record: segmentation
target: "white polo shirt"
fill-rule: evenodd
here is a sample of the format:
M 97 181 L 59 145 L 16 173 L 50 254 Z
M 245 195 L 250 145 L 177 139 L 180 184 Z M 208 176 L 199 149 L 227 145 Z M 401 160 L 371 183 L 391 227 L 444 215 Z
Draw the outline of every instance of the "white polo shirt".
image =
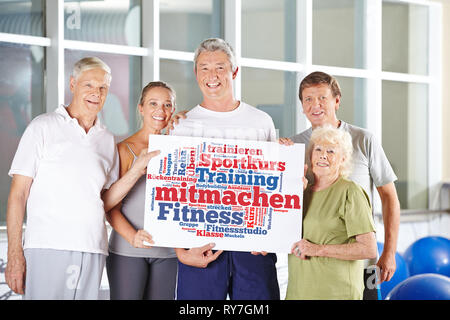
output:
M 118 179 L 119 167 L 118 155 L 113 135 L 97 119 L 95 125 L 86 133 L 76 119 L 70 117 L 63 105 L 54 111 L 38 116 L 28 126 L 21 139 L 9 172 L 10 177 L 16 174 L 31 177 L 33 181 L 27 203 L 27 220 L 25 233 L 24 248 L 42 248 L 108 254 L 108 244 L 104 209 L 101 195 L 102 189 L 107 189 Z

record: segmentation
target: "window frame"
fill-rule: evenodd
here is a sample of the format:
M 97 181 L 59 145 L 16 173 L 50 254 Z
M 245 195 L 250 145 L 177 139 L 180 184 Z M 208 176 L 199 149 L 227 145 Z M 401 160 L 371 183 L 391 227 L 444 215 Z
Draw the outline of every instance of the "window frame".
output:
M 382 132 L 382 80 L 427 84 L 429 89 L 428 104 L 428 114 L 442 114 L 442 4 L 423 0 L 367 0 L 363 6 L 364 39 L 371 41 L 364 41 L 364 49 L 366 53 L 366 68 L 350 68 L 312 64 L 313 31 L 313 0 L 296 0 L 296 44 L 297 58 L 295 62 L 255 59 L 242 56 L 242 4 L 242 0 L 225 0 L 223 4 L 224 37 L 234 48 L 240 67 L 297 72 L 297 88 L 304 75 L 317 70 L 344 77 L 365 79 L 367 87 L 365 99 L 365 122 L 368 128 L 381 142 Z M 41 37 L 4 33 L 0 33 L 0 42 L 40 46 L 45 48 L 46 62 L 45 78 L 47 83 L 56 83 L 58 87 L 46 85 L 44 91 L 46 111 L 53 111 L 55 107 L 64 102 L 64 49 L 102 52 L 142 57 L 141 79 L 143 85 L 160 77 L 160 59 L 168 59 L 178 61 L 192 61 L 195 53 L 160 49 L 160 0 L 141 1 L 141 26 L 142 46 L 138 47 L 68 40 L 64 40 L 64 0 L 44 0 L 44 12 L 46 36 Z M 429 41 L 428 54 L 429 75 L 425 76 L 406 73 L 387 72 L 382 70 L 382 2 L 387 2 L 419 5 L 428 7 L 429 16 L 428 37 Z M 433 201 L 438 193 L 442 175 L 442 126 L 440 121 L 435 122 L 429 115 L 428 126 L 428 209 L 433 209 L 438 205 Z M 295 114 L 296 118 L 295 129 L 299 133 L 311 125 L 301 111 L 301 105 L 297 98 Z M 234 85 L 236 99 L 242 99 L 242 80 L 239 72 Z

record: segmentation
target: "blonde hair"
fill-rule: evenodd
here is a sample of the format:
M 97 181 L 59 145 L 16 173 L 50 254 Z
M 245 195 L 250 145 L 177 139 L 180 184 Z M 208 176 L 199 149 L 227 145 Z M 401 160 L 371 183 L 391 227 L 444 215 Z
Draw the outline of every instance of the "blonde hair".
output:
M 73 68 L 72 75 L 75 80 L 85 71 L 93 69 L 99 68 L 103 70 L 107 73 L 108 81 L 108 86 L 112 80 L 111 69 L 105 62 L 100 59 L 96 57 L 85 57 L 75 63 Z
M 143 105 L 144 103 L 145 98 L 149 91 L 154 88 L 163 88 L 168 90 L 172 98 L 173 102 L 173 108 L 175 111 L 176 105 L 176 93 L 174 89 L 167 83 L 163 81 L 155 81 L 148 83 L 142 90 L 138 105 Z M 139 107 L 136 108 L 137 120 L 137 124 L 139 128 L 142 128 L 143 124 L 143 120 L 142 116 L 139 111 Z
M 325 126 L 314 129 L 311 136 L 307 152 L 307 153 L 310 158 L 315 144 L 319 141 L 325 141 L 338 147 L 342 153 L 344 159 L 341 164 L 339 171 L 340 176 L 347 178 L 350 174 L 352 170 L 352 157 L 353 151 L 352 138 L 348 132 L 337 128 L 335 128 L 330 125 L 325 125 Z

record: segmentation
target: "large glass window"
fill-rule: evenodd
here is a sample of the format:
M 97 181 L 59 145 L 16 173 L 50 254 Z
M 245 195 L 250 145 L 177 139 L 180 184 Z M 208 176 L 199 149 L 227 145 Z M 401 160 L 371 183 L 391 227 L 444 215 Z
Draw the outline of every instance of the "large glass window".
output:
M 0 196 L 0 225 L 4 225 L 6 220 L 6 209 L 11 179 L 8 175 L 9 170 L 20 139 L 26 127 L 34 117 L 44 112 L 43 103 L 43 89 L 44 67 L 45 57 L 43 48 L 34 46 L 5 44 L 0 42 L 0 81 Z
M 341 95 L 340 107 L 337 113 L 337 117 L 342 120 L 348 123 L 353 124 L 360 127 L 367 127 L 366 122 L 366 113 L 365 115 L 366 108 L 365 104 L 366 98 L 366 83 L 365 79 L 360 78 L 356 78 L 344 77 L 337 76 L 336 79 L 338 80 L 341 90 L 342 97 Z
M 399 181 L 395 182 L 402 209 L 427 209 L 433 198 L 430 188 L 439 185 L 443 159 L 430 160 L 433 154 L 441 155 L 440 144 L 429 146 L 433 134 L 441 134 L 440 129 L 428 125 L 431 116 L 441 119 L 440 108 L 435 106 L 441 101 L 440 70 L 443 66 L 438 50 L 441 46 L 440 31 L 442 27 L 441 6 L 426 0 L 114 0 L 0 0 L 0 259 L 6 259 L 5 230 L 6 208 L 11 179 L 7 174 L 20 139 L 26 127 L 34 117 L 57 107 L 57 103 L 69 103 L 72 98 L 69 88 L 69 78 L 75 61 L 87 56 L 98 56 L 112 68 L 112 82 L 105 105 L 99 117 L 120 141 L 137 130 L 136 108 L 143 84 L 142 79 L 167 81 L 177 92 L 177 111 L 188 110 L 203 101 L 197 84 L 190 55 L 202 40 L 213 37 L 225 38 L 236 50 L 240 71 L 234 85 L 238 98 L 271 115 L 280 137 L 288 137 L 307 129 L 309 124 L 302 112 L 298 96 L 300 77 L 319 69 L 336 76 L 343 91 L 337 118 L 370 130 L 379 138 Z M 277 266 L 282 300 L 287 287 L 287 257 L 280 254 Z M 382 209 L 376 200 L 373 206 L 378 214 Z M 63 33 L 65 42 L 56 37 Z M 106 276 L 101 285 L 107 288 Z M 151 43 L 155 37 L 160 43 Z
M 141 42 L 140 26 L 141 18 L 141 13 L 140 0 L 100 0 L 95 1 L 86 0 L 82 1 L 64 2 L 65 22 L 65 38 L 71 40 L 85 41 L 114 44 L 134 46 L 140 46 Z
M 382 32 L 383 49 L 382 62 L 383 71 L 419 74 L 419 75 L 428 75 L 428 21 L 428 17 L 429 11 L 428 7 L 414 4 L 402 3 L 388 1 L 384 1 L 382 15 L 383 19 Z
M 296 0 L 286 0 L 282 1 L 276 0 L 242 0 L 242 53 L 243 57 L 296 62 Z
M 365 0 L 313 0 L 313 49 L 312 53 L 313 60 L 313 64 L 355 68 L 365 68 L 365 57 L 363 39 L 366 21 L 363 20 Z
M 69 86 L 69 81 L 74 63 L 83 58 L 89 56 L 95 56 L 101 59 L 108 64 L 112 71 L 112 80 L 109 92 L 104 106 L 98 117 L 116 137 L 119 141 L 127 137 L 137 129 L 137 122 L 136 118 L 137 114 L 136 110 L 140 95 L 141 89 L 141 59 L 137 57 L 122 55 L 66 50 L 65 55 L 65 103 L 69 104 L 72 98 Z
M 242 68 L 242 100 L 251 105 L 259 109 L 268 113 L 272 118 L 280 137 L 289 137 L 295 134 L 296 101 L 298 100 L 297 93 L 296 76 L 296 72 L 289 72 L 251 68 Z
M 396 186 L 402 209 L 419 209 L 428 207 L 428 150 L 427 146 L 428 116 L 428 86 L 423 84 L 388 81 L 383 81 L 383 119 L 383 133 L 382 140 L 384 149 L 398 178 Z
M 428 105 L 428 97 L 440 97 L 438 73 L 440 66 L 437 40 L 433 40 L 431 30 L 440 30 L 439 14 L 442 10 L 432 2 L 401 0 L 317 0 L 308 1 L 288 0 L 159 0 L 154 7 L 149 0 L 68 0 L 55 3 L 55 7 L 43 0 L 0 0 L 0 31 L 2 80 L 0 97 L 4 115 L 0 119 L 2 137 L 0 149 L 9 151 L 3 153 L 2 169 L 5 174 L 16 148 L 8 143 L 12 131 L 17 130 L 15 139 L 20 138 L 20 128 L 24 128 L 33 117 L 47 110 L 52 110 L 59 101 L 69 102 L 71 98 L 68 83 L 73 62 L 85 56 L 99 56 L 112 67 L 113 79 L 109 96 L 100 118 L 120 140 L 136 130 L 136 107 L 142 86 L 142 79 L 165 80 L 176 89 L 178 110 L 190 109 L 203 99 L 196 82 L 192 61 L 186 61 L 186 52 L 193 52 L 203 39 L 213 37 L 227 38 L 239 54 L 240 74 L 235 84 L 237 97 L 271 114 L 280 136 L 290 136 L 307 128 L 309 124 L 301 112 L 298 97 L 299 74 L 305 75 L 317 68 L 337 76 L 342 88 L 341 106 L 337 117 L 350 123 L 367 128 L 379 136 L 398 175 L 402 208 L 428 207 L 426 195 L 428 186 L 436 184 L 437 169 L 416 157 L 400 157 L 400 150 L 406 146 L 409 153 L 416 149 L 425 152 L 428 147 L 426 138 L 432 128 L 427 128 L 425 120 L 432 107 L 419 109 L 411 97 Z M 20 86 L 29 99 L 27 108 L 21 101 L 12 102 L 9 89 Z M 65 42 L 46 38 L 62 19 Z M 141 39 L 152 39 L 152 32 L 159 32 L 159 44 L 143 43 Z M 408 124 L 404 126 L 393 125 L 397 115 Z M 9 180 L 2 180 L 2 195 L 4 200 Z M 13 104 L 12 108 L 21 112 L 5 111 L 6 101 Z M 89 48 L 92 43 L 120 45 Z M 160 67 L 151 67 L 153 52 Z M 65 86 L 65 97 L 54 88 Z M 401 117 L 414 111 L 421 117 Z M 395 149 L 391 142 L 397 139 L 402 147 Z M 42 106 L 44 97 L 54 105 Z M 142 29 L 143 18 L 151 27 Z M 17 60 L 25 55 L 27 59 L 20 65 Z M 64 70 L 64 84 L 55 82 L 62 81 L 60 70 Z M 410 146 L 411 141 L 421 141 L 416 147 Z M 151 24 L 152 17 L 159 17 L 158 23 Z M 56 20 L 53 14 L 64 15 Z M 63 51 L 64 59 L 58 56 Z M 53 61 L 45 61 L 46 56 Z
M 0 1 L 0 32 L 7 33 L 19 34 L 23 35 L 42 36 L 44 35 L 43 20 L 43 0 L 33 0 L 29 1 Z
M 223 37 L 222 8 L 224 0 L 198 0 L 194 1 L 176 0 L 162 0 L 160 4 L 160 45 L 161 49 L 175 50 L 193 52 L 200 42 L 205 39 L 215 37 Z
M 202 93 L 198 87 L 194 72 L 193 62 L 183 61 L 179 61 L 162 59 L 160 64 L 161 74 L 160 76 L 161 80 L 165 81 L 172 85 L 176 92 L 176 106 L 176 112 L 184 110 L 190 110 L 198 104 L 202 102 Z

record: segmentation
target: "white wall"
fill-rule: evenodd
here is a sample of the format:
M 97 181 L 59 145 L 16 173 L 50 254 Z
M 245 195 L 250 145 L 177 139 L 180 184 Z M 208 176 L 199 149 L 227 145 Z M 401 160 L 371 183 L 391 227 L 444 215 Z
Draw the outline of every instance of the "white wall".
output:
M 430 0 L 432 1 L 442 3 L 442 19 L 443 23 L 442 30 L 442 86 L 443 90 L 442 95 L 442 117 L 441 117 L 443 133 L 442 137 L 443 145 L 443 157 L 442 161 L 443 165 L 442 180 L 450 183 L 450 127 L 449 123 L 450 117 L 450 43 L 449 39 L 450 39 L 450 0 Z

